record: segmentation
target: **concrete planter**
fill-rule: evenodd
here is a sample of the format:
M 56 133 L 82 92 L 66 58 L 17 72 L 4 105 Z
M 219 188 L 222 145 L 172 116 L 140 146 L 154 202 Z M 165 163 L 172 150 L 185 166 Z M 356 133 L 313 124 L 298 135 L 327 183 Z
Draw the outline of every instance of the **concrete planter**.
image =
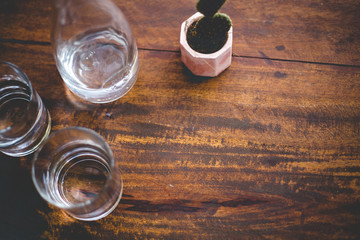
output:
M 181 58 L 183 62 L 194 75 L 209 77 L 214 77 L 218 75 L 231 65 L 232 51 L 233 29 L 232 26 L 228 32 L 228 39 L 224 46 L 221 49 L 214 53 L 209 54 L 205 54 L 194 51 L 188 44 L 186 40 L 186 36 L 187 30 L 193 22 L 204 16 L 198 12 L 192 16 L 182 23 L 180 33 L 180 38 Z

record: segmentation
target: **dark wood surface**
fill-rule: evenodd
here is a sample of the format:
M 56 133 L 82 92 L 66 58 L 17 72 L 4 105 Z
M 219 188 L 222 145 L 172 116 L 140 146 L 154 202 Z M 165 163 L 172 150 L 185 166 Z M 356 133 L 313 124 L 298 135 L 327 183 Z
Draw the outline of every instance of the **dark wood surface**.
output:
M 134 88 L 120 100 L 108 104 L 92 106 L 78 101 L 65 88 L 55 66 L 50 45 L 51 8 L 48 0 L 0 0 L 0 59 L 15 63 L 24 70 L 41 96 L 52 117 L 52 132 L 68 126 L 84 126 L 95 130 L 108 141 L 123 173 L 124 195 L 116 210 L 106 218 L 93 222 L 85 222 L 74 220 L 42 200 L 32 184 L 30 173 L 31 157 L 13 158 L 0 154 L 0 239 L 360 239 L 360 1 L 300 1 L 260 0 L 252 1 L 228 0 L 222 10 L 233 18 L 234 30 L 233 64 L 217 78 L 201 78 L 193 76 L 181 63 L 179 48 L 179 31 L 181 22 L 194 13 L 195 0 L 173 1 L 115 0 L 129 20 L 139 47 L 140 61 L 140 72 Z

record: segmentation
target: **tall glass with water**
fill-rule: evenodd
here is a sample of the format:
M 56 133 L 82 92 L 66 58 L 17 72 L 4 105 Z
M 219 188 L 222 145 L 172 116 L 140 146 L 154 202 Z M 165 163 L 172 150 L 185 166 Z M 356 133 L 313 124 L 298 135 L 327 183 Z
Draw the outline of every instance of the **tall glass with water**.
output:
M 114 3 L 110 0 L 54 0 L 54 8 L 55 10 L 52 33 L 52 42 L 54 55 L 58 69 L 67 87 L 76 95 L 88 101 L 95 103 L 104 103 L 113 101 L 125 95 L 135 84 L 139 68 L 137 47 L 130 27 L 124 15 Z
M 33 87 L 30 81 L 24 72 L 12 63 L 4 62 L 0 62 L 0 151 L 8 155 L 17 157 L 28 155 L 35 151 L 48 135 L 51 128 L 51 118 L 40 97 Z
M 121 198 L 123 186 L 120 170 L 119 170 L 110 148 L 106 141 L 98 134 L 92 130 L 86 128 L 76 127 L 71 127 L 60 130 L 50 135 L 45 142 L 34 155 L 32 167 L 32 177 L 36 188 L 42 197 L 51 204 L 58 207 L 77 219 L 88 221 L 96 220 L 104 217 L 111 213 L 116 207 Z

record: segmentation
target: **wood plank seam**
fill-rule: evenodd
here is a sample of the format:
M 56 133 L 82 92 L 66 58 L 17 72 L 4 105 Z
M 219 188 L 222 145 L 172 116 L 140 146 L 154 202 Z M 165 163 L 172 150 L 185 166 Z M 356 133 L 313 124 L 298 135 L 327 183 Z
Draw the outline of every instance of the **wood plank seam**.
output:
M 310 64 L 319 65 L 332 66 L 343 67 L 356 68 L 360 68 L 360 65 L 341 64 L 335 63 L 327 63 L 323 62 L 311 61 L 283 59 L 267 57 L 260 57 L 252 56 L 240 55 L 232 54 L 232 57 L 237 58 L 242 58 L 255 59 L 264 60 L 277 61 L 286 62 L 299 63 Z M 0 43 L 11 43 L 18 44 L 31 45 L 35 45 L 50 46 L 52 42 L 40 41 L 25 40 L 13 39 L 0 39 Z M 161 49 L 142 48 L 138 48 L 138 50 L 145 51 L 166 52 L 179 53 L 180 51 Z

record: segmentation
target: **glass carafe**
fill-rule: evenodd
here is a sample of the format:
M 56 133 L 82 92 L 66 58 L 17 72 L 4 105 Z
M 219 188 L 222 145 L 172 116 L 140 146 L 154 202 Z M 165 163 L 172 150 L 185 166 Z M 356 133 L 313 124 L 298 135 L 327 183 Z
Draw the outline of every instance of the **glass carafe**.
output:
M 113 101 L 123 96 L 132 88 L 136 81 L 139 67 L 137 47 L 130 27 L 125 17 L 118 7 L 110 0 L 54 0 L 54 16 L 52 32 L 52 44 L 54 57 L 60 74 L 68 88 L 76 95 L 88 101 L 95 103 L 104 103 Z

